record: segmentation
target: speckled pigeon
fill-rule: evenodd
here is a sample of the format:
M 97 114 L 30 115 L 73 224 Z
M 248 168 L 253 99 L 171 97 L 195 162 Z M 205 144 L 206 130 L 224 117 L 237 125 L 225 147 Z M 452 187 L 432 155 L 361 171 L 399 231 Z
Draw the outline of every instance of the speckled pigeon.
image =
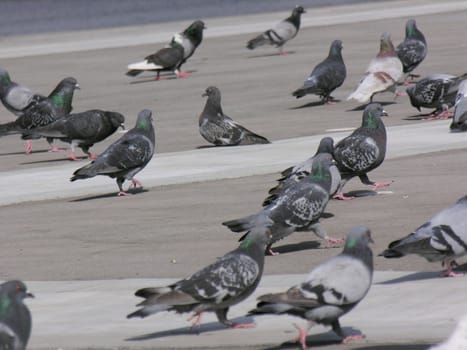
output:
M 389 186 L 392 182 L 385 182 L 379 183 L 371 181 L 368 177 L 367 173 L 376 168 L 382 163 L 385 157 L 387 139 L 386 130 L 383 122 L 380 117 L 387 114 L 379 103 L 370 103 L 365 109 L 363 113 L 361 126 L 355 130 L 352 134 L 346 137 L 337 143 L 334 148 L 334 157 L 337 166 L 341 174 L 342 179 L 336 194 L 335 198 L 345 200 L 353 198 L 344 196 L 342 190 L 346 183 L 353 177 L 358 176 L 363 184 L 369 185 L 373 186 L 373 190 L 382 187 Z
M 309 327 L 316 324 L 330 325 L 335 333 L 346 342 L 355 339 L 361 339 L 363 335 L 351 335 L 346 337 L 339 323 L 339 318 L 351 310 L 365 297 L 371 286 L 373 274 L 373 254 L 368 245 L 372 240 L 369 229 L 364 226 L 356 226 L 349 231 L 342 253 L 315 267 L 301 284 L 292 287 L 285 292 L 263 295 L 258 298 L 259 302 L 254 310 L 250 310 L 250 314 L 287 314 L 304 318 L 310 322 Z M 299 332 L 298 340 L 301 344 L 303 350 L 307 349 L 306 344 L 307 331 L 295 324 Z
M 292 95 L 298 98 L 305 96 L 307 94 L 314 94 L 320 96 L 322 103 L 332 104 L 333 97 L 330 95 L 333 91 L 342 85 L 346 77 L 346 68 L 341 54 L 342 48 L 342 42 L 339 40 L 334 40 L 331 45 L 327 58 L 316 66 L 306 81 L 304 82 L 302 87 L 294 91 Z
M 422 32 L 417 28 L 416 22 L 414 19 L 410 19 L 406 22 L 405 33 L 405 39 L 398 45 L 396 50 L 399 58 L 402 62 L 404 75 L 409 75 L 413 77 L 417 77 L 417 76 L 410 74 L 425 58 L 427 53 L 427 43 L 425 38 Z
M 453 271 L 453 267 L 457 266 L 455 259 L 463 256 L 467 254 L 467 196 L 463 196 L 458 202 L 451 206 L 442 210 L 408 236 L 390 243 L 387 249 L 381 255 L 387 258 L 398 258 L 410 254 L 417 254 L 424 258 L 430 262 L 441 261 L 446 270 L 442 275 L 452 277 L 463 276 L 463 274 L 458 274 Z
M 271 143 L 266 138 L 252 132 L 239 124 L 223 113 L 221 105 L 221 94 L 219 89 L 214 86 L 209 86 L 203 95 L 208 97 L 204 108 L 199 117 L 199 129 L 201 136 L 209 142 L 217 146 L 231 146 L 240 145 L 263 144 Z
M 118 196 L 124 196 L 129 194 L 123 190 L 123 184 L 125 180 L 131 180 L 133 187 L 142 186 L 140 182 L 133 177 L 146 166 L 152 158 L 155 150 L 155 134 L 152 122 L 152 112 L 144 108 L 138 115 L 135 127 L 127 132 L 119 139 L 112 144 L 101 154 L 89 164 L 75 171 L 70 180 L 72 181 L 90 178 L 99 175 L 105 175 L 116 179 L 119 190 Z
M 452 122 L 450 126 L 451 131 L 467 131 L 467 80 L 465 80 L 460 83 L 458 91 L 456 97 L 454 116 Z
M 25 350 L 31 333 L 31 315 L 29 309 L 24 303 L 25 298 L 33 297 L 33 294 L 27 292 L 27 288 L 23 282 L 16 280 L 12 280 L 0 284 L 0 349 L 5 350 Z
M 266 44 L 273 45 L 279 48 L 280 55 L 283 55 L 289 53 L 283 50 L 284 44 L 295 37 L 299 31 L 300 27 L 301 14 L 306 12 L 302 6 L 296 6 L 293 10 L 291 16 L 282 21 L 272 28 L 259 35 L 252 39 L 247 42 L 247 49 L 254 49 L 259 46 L 265 45 Z
M 146 299 L 139 304 L 140 309 L 128 315 L 127 318 L 140 317 L 146 317 L 152 314 L 163 311 L 173 311 L 180 313 L 193 312 L 192 318 L 196 318 L 191 327 L 201 324 L 201 317 L 203 312 L 215 312 L 219 322 L 231 328 L 247 328 L 254 327 L 254 323 L 234 323 L 226 318 L 230 307 L 239 303 L 252 294 L 260 282 L 264 265 L 264 251 L 270 235 L 268 229 L 258 229 L 251 232 L 250 236 L 241 243 L 238 248 L 228 253 L 211 264 L 188 277 L 166 287 L 151 287 L 138 290 L 134 295 Z

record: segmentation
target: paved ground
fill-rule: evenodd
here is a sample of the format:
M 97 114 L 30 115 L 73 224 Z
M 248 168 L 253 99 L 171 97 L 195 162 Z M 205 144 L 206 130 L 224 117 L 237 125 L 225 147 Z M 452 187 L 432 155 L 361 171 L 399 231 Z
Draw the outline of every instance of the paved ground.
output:
M 156 118 L 158 156 L 138 178 L 149 185 L 147 191 L 128 198 L 115 198 L 115 184 L 104 177 L 71 184 L 66 180 L 73 169 L 83 164 L 64 161 L 64 154 L 47 154 L 44 141 L 37 141 L 34 155 L 24 156 L 22 142 L 13 136 L 0 138 L 0 179 L 3 185 L 0 216 L 2 224 L 0 255 L 2 279 L 19 278 L 26 280 L 38 299 L 28 301 L 35 316 L 31 348 L 204 348 L 248 348 L 297 347 L 283 343 L 294 337 L 292 319 L 259 318 L 257 331 L 223 331 L 209 317 L 199 337 L 187 334 L 184 317 L 166 314 L 140 321 L 123 319 L 136 302 L 131 294 L 138 287 L 167 281 L 160 278 L 180 278 L 236 246 L 235 235 L 220 225 L 221 221 L 255 212 L 282 167 L 313 154 L 316 141 L 329 130 L 356 127 L 362 115 L 355 104 L 343 100 L 356 86 L 368 62 L 378 50 L 379 33 L 390 30 L 396 43 L 402 39 L 406 19 L 395 6 L 405 3 L 408 16 L 427 12 L 435 2 L 394 2 L 388 5 L 372 4 L 372 15 L 392 17 L 368 22 L 360 4 L 339 10 L 318 9 L 307 12 L 307 21 L 322 23 L 305 27 L 287 47 L 296 53 L 280 58 L 272 47 L 250 52 L 242 47 L 251 34 L 223 33 L 217 21 L 207 22 L 207 38 L 185 68 L 194 70 L 190 79 L 132 82 L 124 76 L 125 65 L 153 51 L 156 45 L 117 46 L 115 31 L 95 31 L 105 49 L 91 50 L 82 43 L 88 33 L 69 33 L 67 48 L 76 43 L 76 52 L 45 54 L 37 48 L 46 36 L 17 38 L 24 56 L 15 58 L 8 46 L 0 48 L 1 65 L 10 71 L 12 78 L 42 93 L 51 90 L 59 79 L 70 74 L 77 77 L 82 88 L 76 95 L 74 104 L 76 112 L 96 107 L 124 112 L 131 127 L 139 109 L 153 108 Z M 341 237 L 356 223 L 368 224 L 375 236 L 374 253 L 379 253 L 391 241 L 410 232 L 439 210 L 466 194 L 462 186 L 467 166 L 462 134 L 448 134 L 449 121 L 439 122 L 406 120 L 418 113 L 404 97 L 392 104 L 391 94 L 378 96 L 391 116 L 384 120 L 390 131 L 388 160 L 369 177 L 379 180 L 395 180 L 388 193 L 347 202 L 330 201 L 327 210 L 335 216 L 322 221 L 329 233 Z M 366 300 L 342 320 L 346 328 L 366 333 L 368 341 L 349 345 L 326 345 L 324 349 L 421 349 L 446 337 L 467 308 L 463 295 L 464 279 L 446 280 L 435 278 L 442 267 L 411 257 L 393 261 L 375 258 L 376 282 L 393 281 L 398 283 L 375 284 Z M 197 132 L 197 117 L 206 101 L 200 96 L 209 84 L 221 87 L 225 113 L 275 142 L 270 146 L 235 149 L 196 149 L 206 145 Z M 460 74 L 465 71 L 466 42 L 459 42 L 459 32 L 467 12 L 458 9 L 465 2 L 451 2 L 457 11 L 415 16 L 429 43 L 429 55 L 417 73 L 442 72 Z M 264 281 L 257 293 L 285 288 L 298 281 L 312 267 L 340 250 L 321 248 L 315 235 L 300 232 L 277 244 L 278 257 L 267 257 Z M 289 95 L 327 53 L 330 42 L 337 37 L 343 40 L 348 79 L 334 95 L 344 101 L 334 106 L 315 106 L 316 97 L 295 100 Z M 240 317 L 255 303 L 253 298 L 231 310 L 232 317 Z M 161 168 L 181 176 L 180 184 L 174 185 L 160 176 Z M 184 27 L 186 23 L 160 25 L 162 33 Z M 314 329 L 309 338 L 312 347 L 326 329 Z M 207 159 L 232 161 L 214 171 Z M 348 191 L 365 189 L 356 179 L 347 186 Z M 254 17 L 241 28 L 254 28 L 262 17 Z M 94 147 L 96 152 L 102 151 L 116 136 Z M 5 122 L 13 118 L 2 108 L 0 114 Z M 26 197 L 29 192 L 41 193 L 37 198 Z M 144 336 L 145 340 L 129 341 L 124 339 Z M 344 24 L 335 24 L 337 15 Z M 268 13 L 261 21 L 274 17 Z

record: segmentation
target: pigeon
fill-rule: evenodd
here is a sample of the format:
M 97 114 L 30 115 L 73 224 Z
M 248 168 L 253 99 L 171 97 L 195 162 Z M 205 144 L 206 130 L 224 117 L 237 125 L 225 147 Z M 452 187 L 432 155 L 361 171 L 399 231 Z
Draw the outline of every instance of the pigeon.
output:
M 221 94 L 219 89 L 214 86 L 210 86 L 205 91 L 202 96 L 208 96 L 204 109 L 199 117 L 199 129 L 201 136 L 209 142 L 217 146 L 251 145 L 252 144 L 266 144 L 271 142 L 264 137 L 254 133 L 237 123 L 229 117 L 224 114 L 221 107 Z
M 164 71 L 172 71 L 177 77 L 181 77 L 178 67 L 183 63 L 184 55 L 184 49 L 182 45 L 174 41 L 169 47 L 164 47 L 155 53 L 148 56 L 142 61 L 134 63 L 128 65 L 128 72 L 125 74 L 132 77 L 136 76 L 145 71 L 154 71 L 157 73 L 156 80 L 160 80 L 160 73 Z
M 32 293 L 27 292 L 27 287 L 23 282 L 16 280 L 12 280 L 0 284 L 0 349 L 5 350 L 25 350 L 30 336 L 31 328 L 31 315 L 29 310 L 24 303 L 24 299 L 34 297 Z
M 467 196 L 464 196 L 453 205 L 442 210 L 413 232 L 404 238 L 391 242 L 388 247 L 381 255 L 387 258 L 398 258 L 410 254 L 417 254 L 424 258 L 429 262 L 440 261 L 447 268 L 441 275 L 449 277 L 464 276 L 453 271 L 453 267 L 457 266 L 455 259 L 467 254 Z
M 351 310 L 365 297 L 371 286 L 373 274 L 373 255 L 368 243 L 373 242 L 369 229 L 365 226 L 356 226 L 349 231 L 342 253 L 315 267 L 301 284 L 292 287 L 285 292 L 262 295 L 258 298 L 259 302 L 255 308 L 248 313 L 256 315 L 267 314 L 287 314 L 304 318 L 310 322 L 309 327 L 315 324 L 330 325 L 335 333 L 342 338 L 344 343 L 354 339 L 361 339 L 364 335 L 351 335 L 346 337 L 339 323 L 339 318 Z M 298 338 L 304 350 L 306 349 L 306 337 L 307 331 L 295 324 L 299 334 Z
M 45 126 L 33 129 L 33 134 L 45 137 L 52 137 L 71 144 L 71 152 L 67 157 L 72 160 L 79 160 L 75 154 L 75 147 L 78 146 L 87 154 L 90 159 L 95 159 L 97 156 L 89 152 L 89 148 L 113 134 L 119 127 L 123 128 L 124 118 L 122 114 L 116 112 L 99 110 L 90 110 L 83 112 L 69 115 L 61 118 Z
M 203 30 L 206 29 L 204 22 L 200 20 L 196 20 L 187 28 L 183 32 L 175 34 L 172 39 L 170 45 L 175 45 L 175 43 L 181 44 L 184 50 L 183 60 L 178 64 L 177 69 L 179 70 L 178 77 L 187 77 L 190 75 L 188 73 L 181 70 L 181 66 L 192 56 L 197 48 L 201 44 L 203 37 Z
M 452 122 L 450 126 L 451 131 L 467 131 L 467 80 L 465 80 L 460 83 L 456 98 L 455 106 L 454 115 Z
M 191 327 L 201 324 L 202 312 L 214 312 L 221 323 L 231 328 L 249 328 L 254 327 L 254 323 L 235 323 L 226 318 L 230 307 L 241 302 L 253 293 L 260 281 L 264 265 L 264 252 L 270 234 L 267 229 L 253 230 L 250 236 L 241 243 L 238 247 L 192 275 L 166 287 L 142 288 L 134 294 L 146 300 L 137 305 L 142 307 L 126 317 L 130 318 L 137 317 L 142 318 L 161 311 L 174 311 L 178 313 L 193 312 L 191 319 L 196 318 Z
M 90 178 L 99 175 L 105 175 L 116 179 L 119 190 L 118 196 L 122 196 L 129 195 L 123 189 L 123 184 L 125 180 L 131 180 L 134 187 L 139 186 L 143 188 L 142 184 L 133 177 L 146 166 L 152 158 L 155 150 L 155 134 L 152 122 L 152 112 L 147 109 L 143 109 L 137 116 L 136 126 L 112 144 L 101 154 L 97 158 L 87 165 L 75 171 L 70 181 Z
M 247 48 L 252 50 L 259 46 L 267 44 L 275 46 L 279 48 L 279 52 L 282 56 L 289 53 L 283 50 L 284 44 L 295 37 L 299 31 L 300 27 L 301 14 L 306 12 L 302 6 L 296 6 L 293 10 L 291 15 L 287 18 L 279 23 L 271 29 L 268 30 L 247 42 Z
M 273 203 L 284 189 L 299 182 L 300 181 L 311 174 L 313 162 L 318 154 L 326 153 L 332 155 L 334 151 L 334 140 L 330 137 L 325 137 L 321 139 L 315 155 L 296 165 L 288 168 L 281 172 L 282 177 L 278 180 L 278 185 L 269 190 L 269 197 L 266 198 L 263 203 L 263 207 Z M 336 165 L 334 163 L 330 165 L 331 181 L 330 196 L 332 197 L 336 192 L 341 179 L 340 173 Z
M 347 99 L 348 100 L 353 99 L 361 103 L 372 102 L 374 94 L 385 92 L 389 90 L 399 95 L 396 91 L 396 85 L 403 75 L 403 67 L 401 62 L 397 55 L 390 37 L 389 33 L 386 32 L 382 34 L 380 42 L 380 50 L 376 57 L 370 61 L 369 65 L 365 74 L 357 88 Z
M 0 137 L 12 134 L 22 134 L 22 139 L 28 140 L 26 144 L 26 153 L 32 153 L 32 145 L 30 139 L 34 139 L 40 137 L 31 134 L 32 130 L 38 127 L 47 125 L 58 119 L 67 115 L 72 111 L 72 100 L 75 89 L 80 89 L 76 79 L 72 77 L 67 77 L 59 82 L 55 89 L 50 93 L 48 97 L 32 105 L 28 108 L 22 111 L 22 115 L 18 117 L 15 121 L 0 125 Z M 56 152 L 60 150 L 53 145 L 53 138 L 46 138 L 51 148 L 50 152 Z
M 363 184 L 372 185 L 374 190 L 383 187 L 389 186 L 392 182 L 383 182 L 379 183 L 371 181 L 368 177 L 367 173 L 376 168 L 382 163 L 385 157 L 387 140 L 386 131 L 383 121 L 381 120 L 381 116 L 387 116 L 387 114 L 379 103 L 372 103 L 367 105 L 363 113 L 361 126 L 352 132 L 352 134 L 346 137 L 337 143 L 334 148 L 334 157 L 337 167 L 341 174 L 342 179 L 335 197 L 342 200 L 347 200 L 353 198 L 343 195 L 342 190 L 346 183 L 353 177 L 358 176 Z
M 464 315 L 459 321 L 454 331 L 448 339 L 440 344 L 429 348 L 428 350 L 462 350 L 467 349 L 467 315 Z
M 464 79 L 467 79 L 467 73 L 459 76 L 448 74 L 431 74 L 421 79 L 415 85 L 407 87 L 406 91 L 410 99 L 411 105 L 421 112 L 421 107 L 428 108 L 436 108 L 427 119 L 446 119 L 452 117 L 452 113 L 447 110 L 455 104 L 456 95 L 460 84 Z
M 425 58 L 427 53 L 427 43 L 425 38 L 422 32 L 417 28 L 415 19 L 410 19 L 406 22 L 405 33 L 405 39 L 396 47 L 397 54 L 403 66 L 403 72 L 405 75 L 409 75 L 413 77 L 418 77 L 418 76 L 410 74 Z
M 332 104 L 333 97 L 330 95 L 333 91 L 342 85 L 346 77 L 346 68 L 341 54 L 342 48 L 342 42 L 339 40 L 334 40 L 331 45 L 328 57 L 314 68 L 308 79 L 304 82 L 302 87 L 296 90 L 291 94 L 297 98 L 301 98 L 307 94 L 314 94 L 319 95 L 323 103 Z
M 251 230 L 257 227 L 267 227 L 271 232 L 271 238 L 266 250 L 272 255 L 277 254 L 271 250 L 272 244 L 296 231 L 307 231 L 312 230 L 317 235 L 328 243 L 341 243 L 341 240 L 336 239 L 329 237 L 326 231 L 320 224 L 319 220 L 329 200 L 329 193 L 331 185 L 331 178 L 330 167 L 332 163 L 332 155 L 325 153 L 321 153 L 316 156 L 312 168 L 311 174 L 300 181 L 284 189 L 276 199 L 257 213 L 243 218 L 223 222 L 222 225 L 226 226 L 233 232 L 248 232 L 239 239 L 241 240 L 247 238 Z

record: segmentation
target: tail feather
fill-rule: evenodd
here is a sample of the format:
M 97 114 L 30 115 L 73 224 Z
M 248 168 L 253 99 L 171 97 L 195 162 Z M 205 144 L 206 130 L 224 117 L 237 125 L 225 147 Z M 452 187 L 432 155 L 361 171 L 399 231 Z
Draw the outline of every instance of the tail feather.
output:
M 254 49 L 259 46 L 269 43 L 269 40 L 267 36 L 264 32 L 256 37 L 248 41 L 246 47 L 251 50 Z
M 8 135 L 23 133 L 21 132 L 25 131 L 18 127 L 19 126 L 15 123 L 17 122 L 8 122 L 10 123 L 1 124 L 0 127 L 0 137 Z
M 169 305 L 159 304 L 155 304 L 157 305 L 153 305 L 139 309 L 132 313 L 127 315 L 127 318 L 132 318 L 137 317 L 144 318 L 150 315 L 158 312 L 170 310 L 170 306 Z
M 126 72 L 127 77 L 128 76 L 134 77 L 142 73 L 144 71 L 140 70 L 133 69 Z
M 222 223 L 222 225 L 226 226 L 233 232 L 242 232 L 250 230 L 253 226 L 253 221 L 256 215 L 252 215 L 243 218 L 227 221 Z
M 93 177 L 97 175 L 99 170 L 99 167 L 94 161 L 83 167 L 78 169 L 74 172 L 72 177 L 70 179 L 72 182 L 76 180 L 85 179 Z
M 254 133 L 250 131 L 249 131 L 245 133 L 243 138 L 241 142 L 240 141 L 240 145 L 263 144 L 269 144 L 270 142 L 268 139 L 260 135 Z
M 286 312 L 292 309 L 292 306 L 288 304 L 284 303 L 277 303 L 264 301 L 260 301 L 257 305 L 255 309 L 249 311 L 248 313 L 249 315 L 268 314 L 281 314 Z
M 305 89 L 304 88 L 300 88 L 296 90 L 291 94 L 297 98 L 297 99 L 302 97 L 306 95 L 307 94 Z
M 135 296 L 143 298 L 147 298 L 159 295 L 165 293 L 170 292 L 172 289 L 169 287 L 147 287 L 149 288 L 144 288 L 140 289 L 135 292 Z

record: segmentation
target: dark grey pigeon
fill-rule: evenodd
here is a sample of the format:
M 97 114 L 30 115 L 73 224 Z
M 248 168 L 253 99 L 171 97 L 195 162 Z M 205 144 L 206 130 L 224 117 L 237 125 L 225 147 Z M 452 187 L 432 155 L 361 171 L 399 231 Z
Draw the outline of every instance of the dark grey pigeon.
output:
M 287 18 L 279 23 L 271 29 L 268 30 L 252 39 L 247 42 L 247 49 L 254 49 L 259 46 L 267 44 L 272 45 L 279 48 L 281 55 L 288 53 L 282 49 L 284 44 L 296 36 L 300 28 L 301 14 L 306 12 L 302 6 L 296 6 L 293 10 L 291 15 Z
M 247 232 L 240 240 L 249 236 L 251 230 L 258 227 L 267 227 L 271 232 L 271 238 L 267 248 L 270 253 L 274 254 L 270 248 L 272 244 L 282 239 L 296 231 L 313 231 L 317 235 L 328 243 L 341 243 L 341 240 L 334 239 L 329 237 L 326 231 L 320 224 L 319 220 L 329 200 L 329 193 L 332 179 L 331 178 L 330 167 L 332 163 L 332 155 L 325 153 L 317 155 L 312 168 L 311 174 L 300 181 L 284 189 L 277 198 L 259 212 L 255 214 L 239 219 L 223 222 L 222 225 L 226 226 L 233 232 Z
M 180 313 L 193 312 L 192 318 L 196 318 L 191 327 L 201 324 L 201 317 L 203 312 L 215 312 L 220 323 L 232 328 L 245 328 L 254 327 L 253 323 L 235 323 L 227 319 L 227 314 L 230 307 L 239 303 L 252 294 L 260 282 L 264 265 L 264 251 L 270 235 L 268 230 L 262 229 L 253 231 L 251 235 L 240 244 L 238 248 L 228 253 L 211 264 L 188 277 L 166 287 L 143 288 L 137 291 L 134 295 L 146 299 L 138 305 L 142 308 L 130 314 L 128 318 L 138 317 L 142 318 L 161 311 L 173 311 Z
M 263 144 L 271 143 L 266 138 L 254 133 L 237 123 L 229 117 L 224 114 L 221 107 L 221 94 L 219 89 L 214 86 L 209 86 L 203 95 L 208 97 L 204 109 L 199 117 L 199 129 L 201 136 L 209 142 L 217 146 L 231 146 L 240 145 Z
M 456 96 L 454 115 L 452 122 L 450 126 L 451 131 L 467 131 L 467 80 L 464 80 L 459 86 L 458 92 Z
M 362 339 L 363 335 L 352 335 L 346 337 L 339 323 L 339 318 L 351 310 L 365 297 L 371 286 L 373 274 L 373 254 L 368 245 L 372 240 L 369 229 L 364 226 L 355 226 L 348 234 L 342 253 L 330 259 L 313 269 L 302 283 L 292 287 L 285 292 L 263 295 L 258 298 L 259 302 L 254 310 L 250 310 L 250 314 L 287 314 L 303 318 L 310 322 L 310 326 L 314 324 L 330 325 L 335 333 L 346 342 L 353 339 Z M 297 340 L 301 343 L 303 350 L 307 349 L 306 344 L 307 331 L 296 325 L 299 332 Z
M 415 19 L 410 19 L 406 22 L 405 33 L 405 39 L 398 45 L 396 49 L 398 56 L 402 63 L 403 67 L 403 71 L 405 75 L 409 75 L 425 58 L 427 53 L 427 43 L 425 38 L 422 32 L 417 28 Z M 419 76 L 412 75 L 412 77 L 417 77 Z
M 0 350 L 25 350 L 31 333 L 31 315 L 29 310 L 24 303 L 25 298 L 33 297 L 33 294 L 27 292 L 27 288 L 23 282 L 17 280 L 13 280 L 0 284 Z
M 459 86 L 463 79 L 467 79 L 467 73 L 460 76 L 456 76 L 448 74 L 432 74 L 427 76 L 420 80 L 415 85 L 407 87 L 406 91 L 409 96 L 411 104 L 419 111 L 421 111 L 421 107 L 428 108 L 435 108 L 435 109 L 430 116 L 429 119 L 446 119 L 452 117 L 452 113 L 447 110 L 455 104 L 455 99 Z
M 156 80 L 159 80 L 161 71 L 172 71 L 178 77 L 182 77 L 179 72 L 178 67 L 181 65 L 184 58 L 184 49 L 182 45 L 178 43 L 173 43 L 168 47 L 164 47 L 155 53 L 148 56 L 142 61 L 130 64 L 128 67 L 129 71 L 127 71 L 126 75 L 134 77 L 145 71 L 154 71 L 157 73 Z
M 50 93 L 48 97 L 32 105 L 23 111 L 22 115 L 14 121 L 0 125 L 0 137 L 13 134 L 22 134 L 22 139 L 30 140 L 40 138 L 40 136 L 33 135 L 32 132 L 35 128 L 48 125 L 56 120 L 69 114 L 72 109 L 72 101 L 74 92 L 79 86 L 76 79 L 72 77 L 67 77 L 59 82 L 55 89 Z M 55 152 L 59 149 L 53 145 L 53 138 L 46 138 L 51 148 L 50 152 Z M 29 140 L 26 145 L 26 153 L 32 153 L 32 145 Z
M 320 96 L 322 102 L 325 103 L 332 104 L 333 97 L 330 95 L 333 91 L 342 85 L 346 77 L 346 68 L 342 56 L 342 42 L 339 40 L 334 40 L 331 45 L 327 58 L 316 66 L 308 78 L 303 84 L 303 86 L 292 93 L 292 95 L 298 98 L 305 96 L 307 94 L 314 94 Z
M 430 262 L 441 261 L 447 270 L 443 272 L 443 276 L 455 277 L 464 275 L 453 272 L 453 267 L 457 266 L 455 259 L 463 256 L 467 254 L 467 196 L 464 196 L 454 205 L 444 209 L 431 218 L 430 220 L 418 228 L 412 233 L 404 238 L 391 242 L 388 247 L 381 255 L 387 258 L 398 258 L 410 254 L 417 254 L 424 258 Z
M 355 130 L 352 134 L 346 137 L 337 143 L 334 148 L 334 157 L 337 166 L 341 174 L 342 179 L 336 194 L 335 198 L 344 200 L 351 199 L 343 194 L 342 190 L 346 183 L 353 177 L 358 176 L 363 184 L 373 186 L 373 190 L 383 187 L 389 186 L 392 182 L 384 182 L 380 183 L 371 181 L 368 177 L 367 173 L 381 165 L 385 157 L 387 139 L 385 126 L 380 116 L 388 115 L 379 103 L 370 103 L 365 109 L 363 113 L 361 126 Z
M 124 116 L 117 112 L 98 110 L 89 110 L 81 113 L 71 114 L 61 118 L 45 126 L 36 128 L 33 131 L 34 135 L 39 135 L 45 137 L 51 137 L 71 144 L 71 152 L 67 157 L 73 160 L 79 160 L 75 154 L 75 146 L 80 147 L 84 153 L 88 155 L 90 159 L 95 159 L 97 156 L 89 152 L 89 148 L 98 142 L 102 141 L 114 133 L 120 127 L 124 128 Z
M 311 174 L 313 162 L 318 154 L 326 153 L 332 156 L 334 151 L 334 143 L 332 138 L 328 137 L 325 137 L 321 139 L 315 155 L 296 165 L 288 168 L 281 172 L 282 177 L 278 180 L 278 185 L 269 190 L 269 197 L 267 197 L 263 203 L 263 206 L 267 206 L 277 199 L 281 192 L 286 188 L 297 183 Z M 332 197 L 335 193 L 341 180 L 340 172 L 335 164 L 331 164 L 330 168 L 331 178 L 330 196 Z
M 143 109 L 138 115 L 135 127 L 129 131 L 111 145 L 91 163 L 75 171 L 70 180 L 73 181 L 83 179 L 91 178 L 97 175 L 105 175 L 116 179 L 119 190 L 119 197 L 129 194 L 123 190 L 123 184 L 125 180 L 131 180 L 133 187 L 140 186 L 142 189 L 142 184 L 133 177 L 146 166 L 152 158 L 155 150 L 155 134 L 153 124 L 152 112 L 147 109 Z

